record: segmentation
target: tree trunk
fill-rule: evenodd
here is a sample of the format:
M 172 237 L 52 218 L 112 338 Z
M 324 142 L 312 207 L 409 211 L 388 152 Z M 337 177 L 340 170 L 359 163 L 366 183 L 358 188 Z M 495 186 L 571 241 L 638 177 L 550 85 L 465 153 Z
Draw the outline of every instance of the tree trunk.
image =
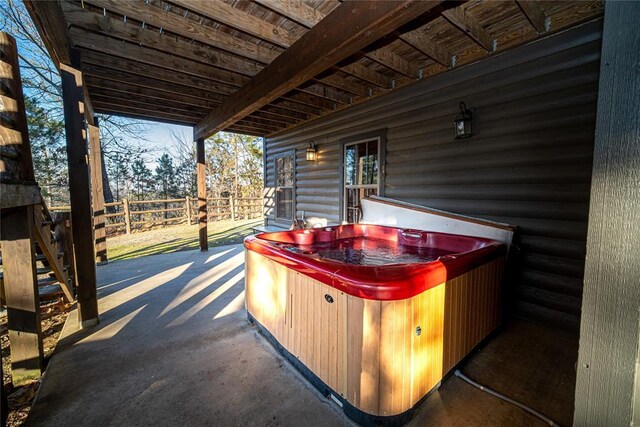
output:
M 107 169 L 105 163 L 104 150 L 101 150 L 102 175 L 103 187 L 104 199 L 105 203 L 113 203 L 113 194 L 111 190 L 108 175 Z M 114 207 L 110 207 L 106 209 L 109 212 L 113 211 Z

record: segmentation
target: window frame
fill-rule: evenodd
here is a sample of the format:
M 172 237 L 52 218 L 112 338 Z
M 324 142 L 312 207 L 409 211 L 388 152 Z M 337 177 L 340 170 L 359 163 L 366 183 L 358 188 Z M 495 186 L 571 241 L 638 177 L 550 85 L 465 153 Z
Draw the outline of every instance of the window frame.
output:
M 273 157 L 274 173 L 274 202 L 273 221 L 288 225 L 295 219 L 297 211 L 296 208 L 296 150 L 290 150 Z M 278 186 L 278 159 L 285 157 L 292 157 L 292 167 L 293 181 L 291 186 L 292 192 L 292 218 L 288 218 L 278 217 L 278 188 L 290 188 L 287 186 L 282 187 Z
M 346 221 L 347 215 L 346 216 L 347 203 L 346 201 L 347 193 L 345 160 L 347 147 L 368 141 L 377 140 L 378 172 L 378 184 L 349 185 L 348 188 L 373 188 L 377 190 L 377 195 L 384 196 L 386 168 L 385 167 L 386 141 L 387 128 L 373 131 L 352 136 L 340 140 L 339 176 L 340 194 L 340 222 Z

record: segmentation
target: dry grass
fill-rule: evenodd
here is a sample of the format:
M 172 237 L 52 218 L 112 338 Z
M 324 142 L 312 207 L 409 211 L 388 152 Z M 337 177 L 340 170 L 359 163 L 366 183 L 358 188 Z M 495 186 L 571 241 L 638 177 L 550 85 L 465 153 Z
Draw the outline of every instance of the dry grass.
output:
M 39 379 L 18 387 L 14 387 L 11 376 L 11 361 L 9 340 L 7 326 L 6 311 L 0 318 L 0 338 L 2 353 L 3 380 L 9 408 L 7 426 L 21 426 L 25 421 L 40 384 Z M 61 299 L 41 306 L 41 315 L 45 366 L 52 355 L 71 307 Z
M 174 252 L 198 248 L 198 225 L 178 225 L 159 229 L 108 238 L 107 242 L 108 252 L 108 257 L 110 261 L 135 258 L 142 256 Z M 252 233 L 252 227 L 262 224 L 262 220 L 250 219 L 252 220 L 208 222 L 208 234 L 209 246 L 218 246 L 243 242 L 244 237 Z

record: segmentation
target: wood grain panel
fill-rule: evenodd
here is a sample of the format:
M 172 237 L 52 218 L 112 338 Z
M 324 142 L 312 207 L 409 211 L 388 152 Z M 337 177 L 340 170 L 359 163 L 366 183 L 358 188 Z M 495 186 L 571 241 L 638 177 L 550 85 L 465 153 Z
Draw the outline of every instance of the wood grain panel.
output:
M 505 260 L 499 259 L 408 299 L 393 301 L 365 300 L 346 294 L 253 252 L 247 252 L 246 302 L 248 311 L 273 334 L 280 344 L 296 357 L 334 391 L 360 410 L 375 415 L 387 416 L 400 414 L 414 406 L 422 397 L 439 384 L 443 376 L 461 360 L 499 324 L 500 287 Z M 332 304 L 326 301 L 325 294 L 333 299 Z

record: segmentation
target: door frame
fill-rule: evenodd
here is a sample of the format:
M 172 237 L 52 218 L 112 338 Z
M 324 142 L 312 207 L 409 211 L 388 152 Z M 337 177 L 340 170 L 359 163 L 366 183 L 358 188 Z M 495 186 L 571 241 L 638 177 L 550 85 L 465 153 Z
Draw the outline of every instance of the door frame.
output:
M 387 128 L 384 128 L 358 134 L 343 138 L 338 141 L 340 146 L 338 167 L 339 183 L 340 188 L 339 195 L 339 218 L 341 223 L 346 219 L 345 210 L 346 206 L 345 199 L 346 195 L 345 188 L 345 173 L 344 164 L 346 147 L 351 145 L 376 139 L 378 140 L 378 195 L 384 197 L 386 169 L 385 165 L 386 149 L 386 142 Z

